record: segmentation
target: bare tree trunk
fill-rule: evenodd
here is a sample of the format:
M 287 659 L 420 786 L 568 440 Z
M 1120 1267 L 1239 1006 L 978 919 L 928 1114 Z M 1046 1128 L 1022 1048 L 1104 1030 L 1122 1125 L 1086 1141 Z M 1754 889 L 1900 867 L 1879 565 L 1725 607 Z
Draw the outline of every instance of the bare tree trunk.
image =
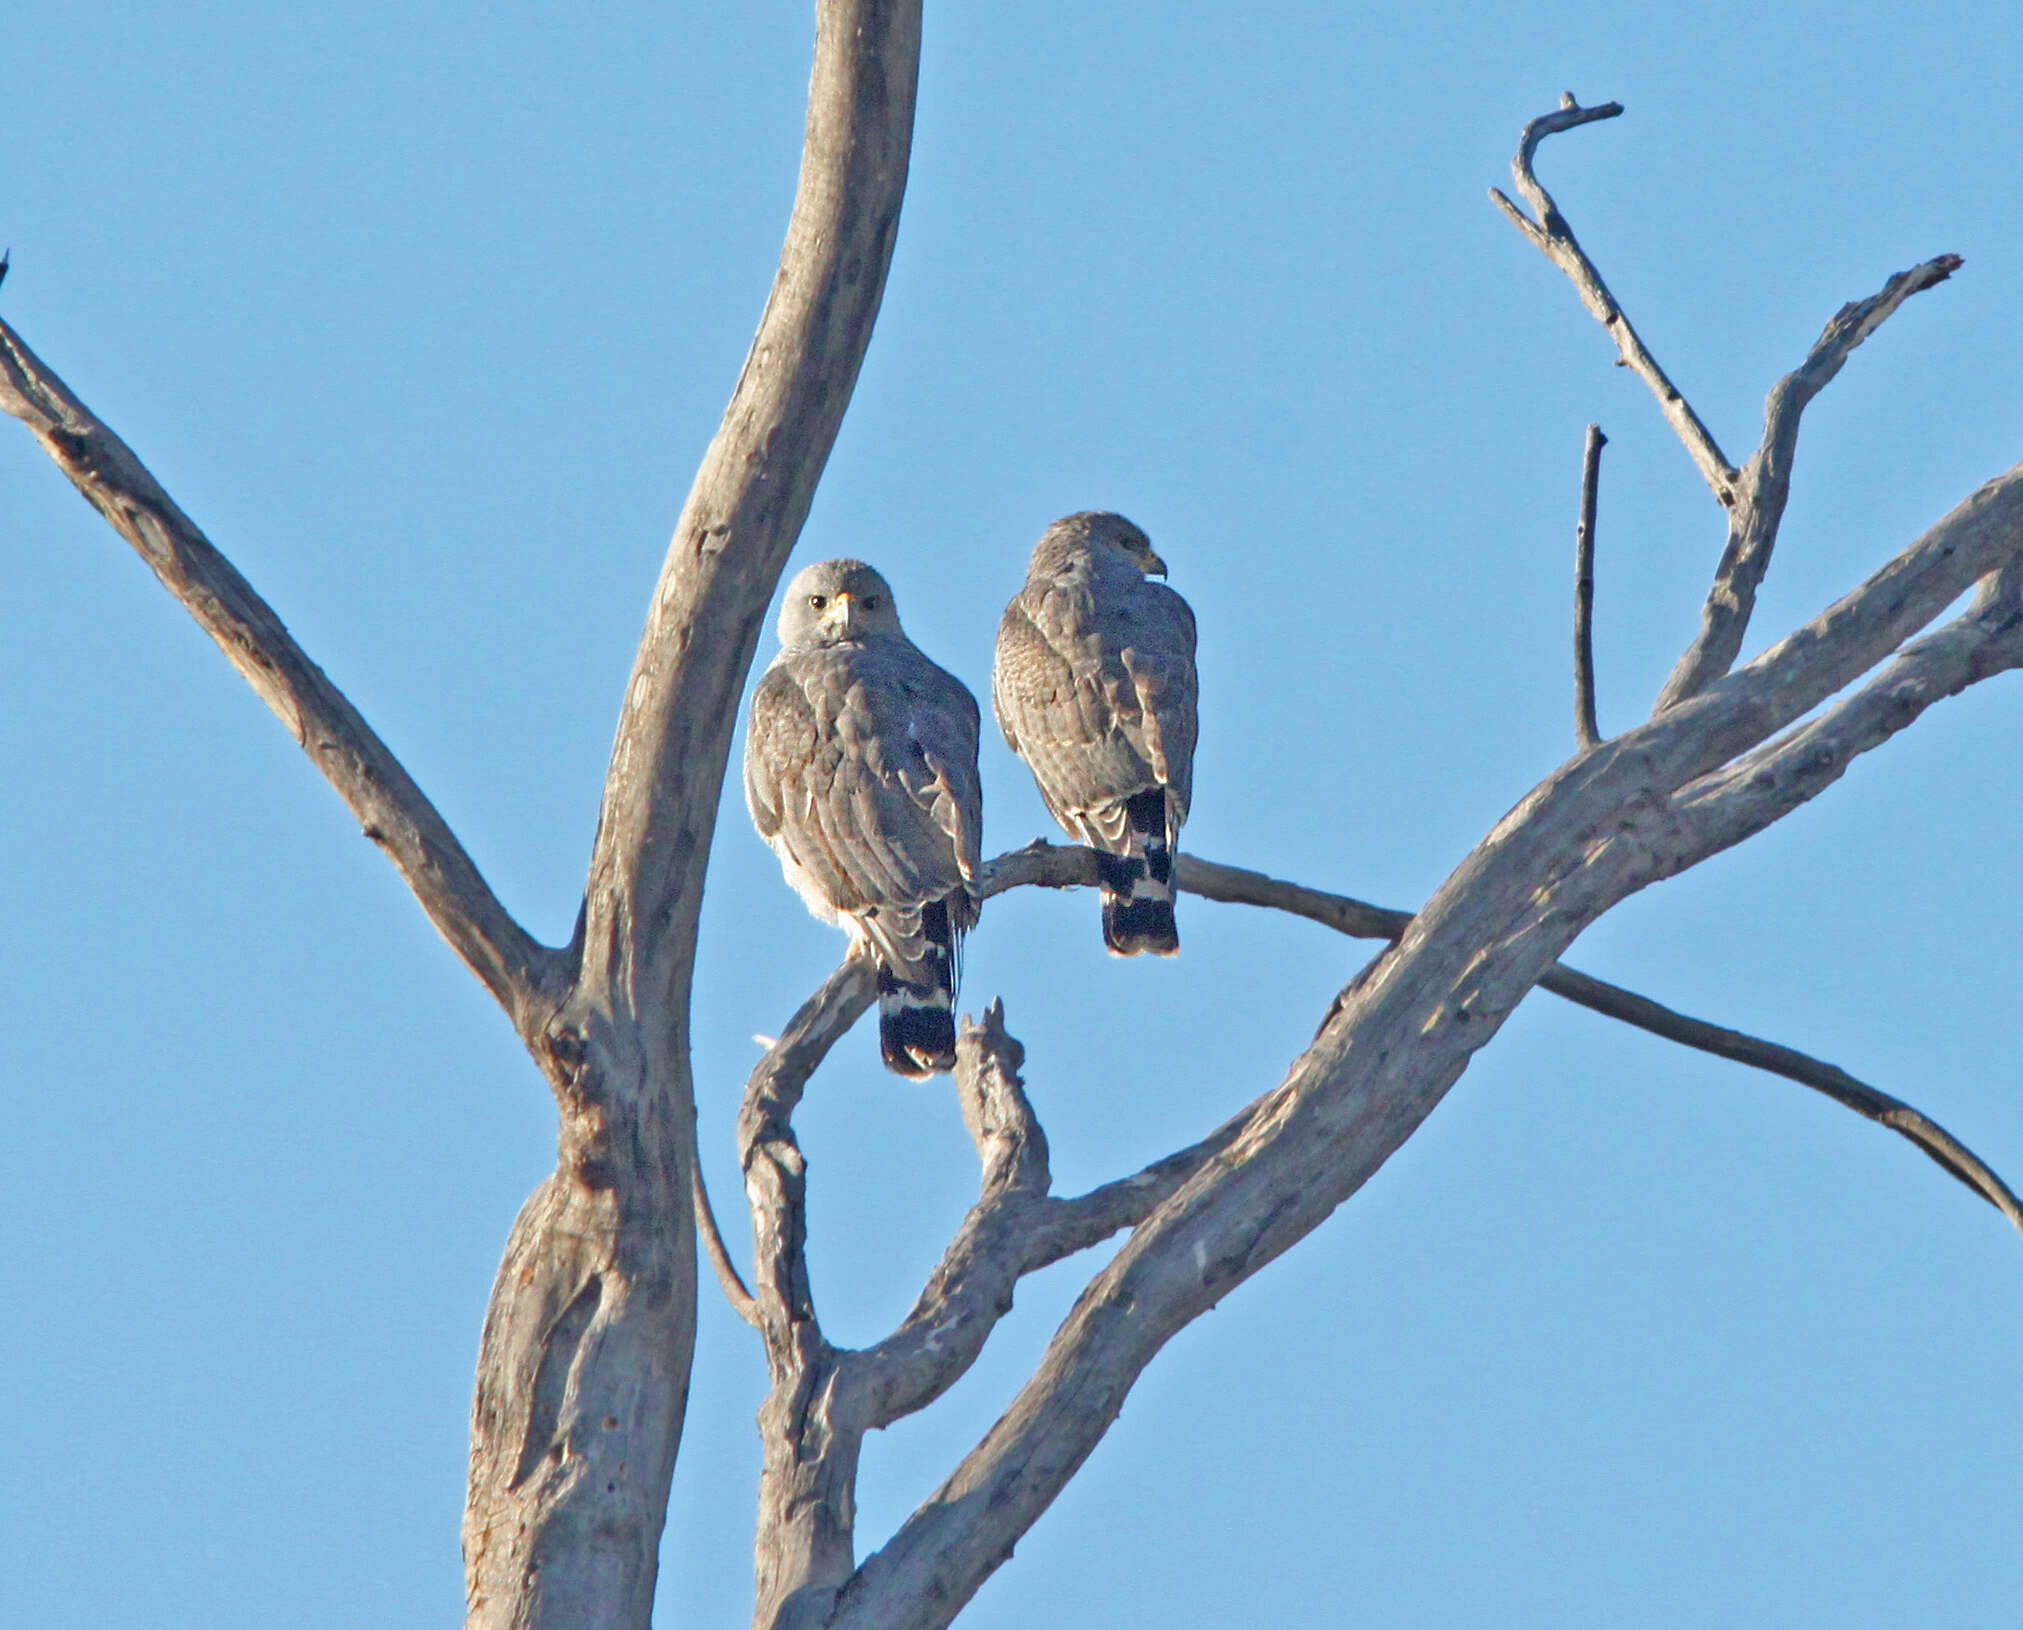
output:
M 620 716 L 587 887 L 575 985 L 534 1044 L 562 1111 L 558 1167 L 517 1220 L 487 1318 L 472 1420 L 471 1476 L 465 1526 L 469 1624 L 484 1630 L 647 1626 L 694 1338 L 693 1125 L 689 1003 L 697 918 L 737 701 L 774 585 L 803 523 L 867 349 L 893 251 L 908 165 L 919 46 L 919 0 L 821 0 L 802 171 L 781 265 L 744 370 L 674 532 Z

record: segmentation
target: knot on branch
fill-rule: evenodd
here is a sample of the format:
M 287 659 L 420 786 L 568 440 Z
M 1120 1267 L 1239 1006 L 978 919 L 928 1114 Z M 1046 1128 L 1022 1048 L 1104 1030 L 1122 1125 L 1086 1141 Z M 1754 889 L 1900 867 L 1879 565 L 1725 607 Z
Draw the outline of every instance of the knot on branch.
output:
M 1026 1096 L 1019 1071 L 1025 1059 L 1025 1048 L 1005 1029 L 1003 1000 L 995 998 L 985 1009 L 981 1023 L 964 1014 L 959 1028 L 955 1080 L 964 1120 L 983 1166 L 984 1196 L 1007 1190 L 1021 1190 L 1044 1195 L 1050 1187 L 1049 1151 L 1045 1136 Z

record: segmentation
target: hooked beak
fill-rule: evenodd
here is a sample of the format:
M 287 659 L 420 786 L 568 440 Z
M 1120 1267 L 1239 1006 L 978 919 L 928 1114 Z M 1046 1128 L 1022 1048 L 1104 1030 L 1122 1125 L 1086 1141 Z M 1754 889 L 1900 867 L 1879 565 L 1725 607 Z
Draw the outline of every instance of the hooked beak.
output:
M 862 625 L 858 603 L 855 596 L 846 592 L 837 594 L 832 598 L 837 611 L 837 620 L 844 638 L 855 638 L 860 633 Z
M 1168 574 L 1168 569 L 1164 560 L 1148 547 L 1145 553 L 1145 563 L 1143 569 L 1147 575 L 1156 575 L 1164 579 Z

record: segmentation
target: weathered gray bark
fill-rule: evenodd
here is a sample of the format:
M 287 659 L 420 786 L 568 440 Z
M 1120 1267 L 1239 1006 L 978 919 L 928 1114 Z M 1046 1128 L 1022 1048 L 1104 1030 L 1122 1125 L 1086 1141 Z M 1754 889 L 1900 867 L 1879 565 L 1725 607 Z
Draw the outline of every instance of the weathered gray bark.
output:
M 757 1254 L 754 1300 L 775 1384 L 764 1411 L 756 1626 L 931 1630 L 950 1621 L 1095 1448 L 1143 1368 L 1173 1334 L 1318 1225 L 1408 1138 L 1535 984 L 1652 1031 L 1804 1082 L 1903 1134 L 2023 1228 L 2017 1196 L 1954 1138 L 1907 1106 L 1806 1055 L 1680 1015 L 1560 965 L 1558 958 L 1587 925 L 1630 894 L 1753 834 L 1813 796 L 1937 700 L 2023 662 L 2023 466 L 1987 484 L 1864 584 L 1753 662 L 1733 670 L 1783 513 L 1801 409 L 1903 300 L 1957 269 L 1949 255 L 1901 274 L 1833 319 L 1803 365 L 1771 393 L 1762 448 L 1737 472 L 1636 334 L 1531 172 L 1542 137 L 1621 111 L 1580 108 L 1571 101 L 1526 129 L 1514 169 L 1537 223 L 1496 195 L 1528 237 L 1564 268 L 1661 405 L 1731 519 L 1702 628 L 1645 725 L 1598 740 L 1585 641 L 1577 633 L 1580 751 L 1504 818 L 1415 916 L 1184 856 L 1177 881 L 1190 892 L 1284 909 L 1392 943 L 1341 992 L 1285 1080 L 1189 1149 L 1073 1201 L 1050 1196 L 1045 1139 L 1017 1079 L 1024 1050 L 1005 1032 L 1001 1007 L 962 1027 L 956 1085 L 982 1166 L 982 1192 L 904 1324 L 884 1341 L 854 1352 L 823 1340 L 805 1264 L 805 1170 L 790 1121 L 811 1071 L 870 1001 L 865 970 L 848 961 L 800 1012 L 749 1082 L 740 1130 Z M 1023 1275 L 1128 1227 L 1131 1235 L 1086 1289 L 1007 1413 L 882 1549 L 853 1569 L 854 1482 L 863 1433 L 928 1405 L 974 1362 Z M 1093 883 L 1094 856 L 1042 843 L 989 863 L 984 890 Z M 1971 608 L 1935 634 L 1906 643 L 1976 583 Z M 1595 436 L 1590 439 L 1583 527 L 1591 530 Z
M 918 0 L 821 0 L 800 183 L 778 275 L 745 367 L 683 510 L 655 593 L 620 716 L 586 891 L 577 978 L 541 1037 L 540 1053 L 562 1113 L 558 1170 L 520 1215 L 495 1291 L 479 1365 L 465 1543 L 472 1626 L 646 1626 L 694 1336 L 693 1131 L 689 997 L 701 894 L 736 706 L 770 596 L 806 515 L 867 349 L 893 251 L 908 165 L 919 46 Z
M 125 535 L 267 701 L 396 864 L 439 929 L 503 1005 L 553 1088 L 560 1112 L 557 1169 L 528 1200 L 512 1230 L 485 1323 L 474 1406 L 465 1546 L 471 1625 L 642 1628 L 649 1622 L 669 1482 L 680 1438 L 694 1328 L 693 1131 L 688 1002 L 699 903 L 737 699 L 773 588 L 800 529 L 862 364 L 889 270 L 908 167 L 919 47 L 919 0 L 821 0 L 800 183 L 778 273 L 749 357 L 686 503 L 656 589 L 619 720 L 577 937 L 566 951 L 539 946 L 503 909 L 432 806 L 363 720 L 129 451 L 0 323 L 0 406 L 29 425 L 78 489 Z

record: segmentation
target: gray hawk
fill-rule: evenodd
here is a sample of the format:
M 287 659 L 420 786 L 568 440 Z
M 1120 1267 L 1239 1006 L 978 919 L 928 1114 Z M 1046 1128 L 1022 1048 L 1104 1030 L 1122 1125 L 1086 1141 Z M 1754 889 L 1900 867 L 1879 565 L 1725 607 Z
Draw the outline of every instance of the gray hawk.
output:
M 954 1067 L 953 1010 L 961 935 L 977 920 L 982 804 L 977 769 L 980 711 L 967 687 L 923 654 L 904 634 L 886 580 L 862 561 L 838 558 L 808 566 L 789 585 L 777 624 L 782 648 L 757 685 L 750 710 L 745 763 L 746 797 L 756 828 L 780 858 L 784 874 L 817 918 L 843 928 L 876 962 L 882 1060 L 896 1073 L 915 1078 Z
M 1099 851 L 1104 943 L 1116 955 L 1177 953 L 1173 869 L 1178 834 L 1188 815 L 1197 725 L 1196 629 L 1193 614 L 1182 596 L 1146 575 L 1167 571 L 1142 529 L 1115 513 L 1083 511 L 1049 526 L 1032 554 L 1027 580 L 1003 614 L 996 647 L 993 704 L 1008 744 L 1029 765 L 1049 810 L 1072 838 Z

